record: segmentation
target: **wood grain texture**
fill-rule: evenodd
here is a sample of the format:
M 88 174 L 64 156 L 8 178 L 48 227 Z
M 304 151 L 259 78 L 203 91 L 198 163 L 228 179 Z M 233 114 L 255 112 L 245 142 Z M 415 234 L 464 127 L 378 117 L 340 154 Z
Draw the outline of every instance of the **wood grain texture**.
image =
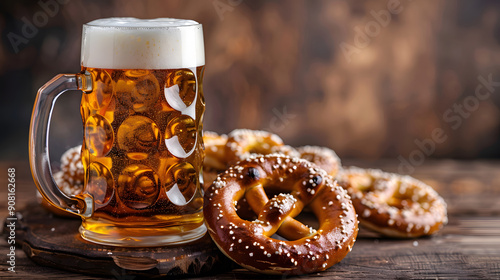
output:
M 500 162 L 474 161 L 426 161 L 423 165 L 419 166 L 412 175 L 434 186 L 448 203 L 449 217 L 449 224 L 434 237 L 403 240 L 383 238 L 362 228 L 351 253 L 342 261 L 325 272 L 297 277 L 307 279 L 317 278 L 338 279 L 500 279 Z M 29 279 L 34 278 L 65 279 L 69 278 L 76 279 L 140 279 L 140 277 L 126 274 L 126 270 L 118 270 L 111 274 L 108 278 L 74 273 L 59 269 L 38 265 L 26 257 L 21 248 L 16 249 L 16 273 L 7 272 L 6 253 L 8 248 L 5 238 L 0 238 L 0 277 L 8 279 Z M 34 186 L 28 168 L 22 172 L 26 163 L 19 163 L 16 167 L 17 188 L 16 193 L 18 207 L 35 200 Z M 258 279 L 269 278 L 238 267 L 227 271 L 194 279 Z M 380 168 L 389 172 L 398 170 L 398 161 L 351 161 L 345 160 L 343 164 Z M 0 220 L 6 218 L 6 188 L 2 187 L 0 193 Z M 13 165 L 0 164 L 0 173 Z M 6 178 L 2 175 L 0 183 L 6 187 Z

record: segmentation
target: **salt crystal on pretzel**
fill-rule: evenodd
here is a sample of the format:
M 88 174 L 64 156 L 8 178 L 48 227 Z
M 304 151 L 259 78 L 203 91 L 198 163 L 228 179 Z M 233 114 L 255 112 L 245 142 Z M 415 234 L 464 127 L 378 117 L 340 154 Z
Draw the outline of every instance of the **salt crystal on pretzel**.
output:
M 224 173 L 220 174 L 210 187 L 206 190 L 204 200 L 204 215 L 208 230 L 215 243 L 226 256 L 248 269 L 262 273 L 273 274 L 295 275 L 325 270 L 343 259 L 352 248 L 358 231 L 356 214 L 347 192 L 335 183 L 331 176 L 308 161 L 279 154 L 254 155 L 228 168 Z M 314 229 L 294 219 L 306 205 L 309 205 L 319 221 L 319 229 Z M 243 219 L 238 215 L 235 202 L 241 201 L 243 197 L 258 216 L 257 220 L 249 221 Z M 283 193 L 269 200 L 265 191 L 269 188 Z M 275 232 L 288 240 L 279 240 L 271 237 Z
M 305 159 L 309 161 L 314 163 L 321 168 L 322 168 L 330 175 L 334 177 L 337 173 L 341 166 L 341 160 L 334 151 L 330 149 L 325 147 L 313 146 L 304 146 L 296 149 L 299 154 L 300 154 L 300 158 Z
M 276 147 L 285 146 L 282 140 L 278 135 L 265 131 L 245 129 L 234 129 L 228 136 L 226 147 L 226 153 L 228 164 L 233 164 L 239 161 L 247 158 L 252 154 L 262 154 L 264 155 L 276 152 Z

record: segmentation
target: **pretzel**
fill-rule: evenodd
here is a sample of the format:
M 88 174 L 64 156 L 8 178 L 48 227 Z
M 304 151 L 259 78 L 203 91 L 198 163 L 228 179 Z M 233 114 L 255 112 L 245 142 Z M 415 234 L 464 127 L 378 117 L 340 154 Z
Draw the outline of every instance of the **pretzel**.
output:
M 204 200 L 204 217 L 210 235 L 221 251 L 228 257 L 245 268 L 261 273 L 295 275 L 325 270 L 343 259 L 352 248 L 358 231 L 356 214 L 346 191 L 336 184 L 327 173 L 306 160 L 278 154 L 252 156 L 231 167 L 218 177 L 205 193 Z M 319 222 L 319 228 L 315 230 L 294 219 L 307 204 L 311 207 Z M 236 211 L 236 205 L 244 196 L 254 212 L 258 214 L 258 219 L 251 221 L 240 218 Z M 282 193 L 269 200 L 265 190 L 273 190 Z M 279 240 L 271 237 L 275 233 L 288 240 Z
M 66 181 L 70 184 L 74 186 L 82 186 L 83 190 L 84 176 L 85 176 L 82 162 L 81 153 L 81 145 L 68 149 L 61 157 L 61 163 L 62 179 Z
M 227 135 L 218 135 L 217 133 L 209 131 L 204 131 L 203 136 L 204 145 L 205 149 L 205 156 L 203 164 L 203 174 L 204 182 L 203 187 L 205 189 L 211 185 L 216 178 L 218 174 L 225 170 L 227 166 L 227 163 L 225 153 L 225 146 L 227 142 Z
M 291 147 L 284 144 L 281 138 L 277 135 L 266 131 L 243 129 L 235 129 L 229 134 L 225 150 L 228 164 L 233 164 L 239 161 L 247 158 L 254 154 L 267 155 L 267 154 L 280 153 L 294 157 L 299 155 L 294 148 Z
M 205 148 L 205 152 L 204 169 L 225 170 L 227 164 L 225 158 L 225 147 L 227 140 L 227 135 L 220 135 L 214 132 L 208 131 L 203 132 L 203 139 Z
M 446 204 L 434 189 L 422 182 L 411 177 L 388 173 L 377 170 L 351 167 L 340 171 L 337 177 L 340 185 L 346 189 L 352 198 L 353 204 L 358 214 L 361 225 L 388 237 L 411 238 L 434 234 L 440 230 L 447 221 Z
M 330 149 L 325 147 L 311 146 L 304 146 L 296 149 L 302 159 L 305 159 L 315 164 L 319 167 L 323 169 L 330 175 L 334 177 L 337 173 L 340 167 L 341 167 L 341 163 L 340 159 L 334 151 Z

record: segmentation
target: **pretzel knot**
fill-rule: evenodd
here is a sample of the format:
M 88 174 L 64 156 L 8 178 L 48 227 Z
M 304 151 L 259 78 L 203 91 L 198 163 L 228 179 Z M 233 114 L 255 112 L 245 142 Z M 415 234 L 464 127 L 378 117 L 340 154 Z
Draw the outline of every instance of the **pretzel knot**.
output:
M 356 215 L 350 199 L 345 190 L 338 186 L 326 172 L 307 161 L 282 155 L 273 154 L 264 156 L 253 156 L 232 166 L 217 178 L 205 193 L 204 206 L 204 215 L 209 232 L 215 242 L 224 254 L 244 267 L 262 273 L 296 275 L 324 270 L 342 260 L 352 248 L 358 231 Z M 319 229 L 314 229 L 294 219 L 308 204 L 319 221 Z M 259 216 L 256 220 L 250 221 L 239 218 L 235 205 L 244 197 L 252 209 Z M 265 191 L 281 193 L 269 199 Z M 275 233 L 287 240 L 280 240 L 273 238 Z

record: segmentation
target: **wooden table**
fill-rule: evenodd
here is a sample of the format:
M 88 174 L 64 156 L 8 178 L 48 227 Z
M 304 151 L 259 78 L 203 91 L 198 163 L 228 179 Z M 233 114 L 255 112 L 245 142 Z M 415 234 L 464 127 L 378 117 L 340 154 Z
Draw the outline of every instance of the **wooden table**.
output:
M 428 238 L 401 240 L 387 239 L 362 229 L 351 253 L 343 261 L 324 272 L 296 278 L 309 278 L 326 277 L 330 279 L 373 279 L 377 278 L 396 279 L 500 279 L 500 161 L 462 161 L 440 160 L 438 161 L 427 161 L 416 169 L 412 175 L 431 185 L 444 197 L 448 204 L 449 223 L 438 235 Z M 106 279 L 106 278 L 77 274 L 48 267 L 39 266 L 26 257 L 21 249 L 16 249 L 16 273 L 8 273 L 7 254 L 9 247 L 3 236 L 0 240 L 0 278 L 25 279 L 55 278 L 90 279 Z M 16 209 L 35 199 L 35 189 L 27 162 L 0 162 L 0 219 L 7 217 L 7 168 L 16 167 Z M 203 277 L 199 279 L 254 279 L 267 277 L 253 273 L 241 268 L 237 268 L 221 274 Z M 377 168 L 396 173 L 399 162 L 389 160 L 372 162 L 345 160 L 343 164 Z M 135 277 L 116 274 L 117 279 L 135 279 Z

